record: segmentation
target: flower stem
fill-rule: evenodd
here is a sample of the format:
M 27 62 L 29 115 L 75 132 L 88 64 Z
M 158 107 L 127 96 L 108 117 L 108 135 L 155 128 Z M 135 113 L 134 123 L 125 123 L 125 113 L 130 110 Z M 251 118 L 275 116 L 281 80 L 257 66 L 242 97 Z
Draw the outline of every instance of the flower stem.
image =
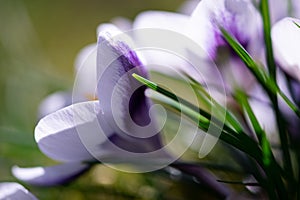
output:
M 276 84 L 276 66 L 274 58 L 273 51 L 271 36 L 271 26 L 269 9 L 268 0 L 261 0 L 261 2 L 260 7 L 263 20 L 264 40 L 265 38 L 266 52 L 267 64 L 271 81 Z M 291 176 L 293 176 L 293 172 L 289 148 L 288 138 L 285 125 L 284 124 L 284 120 L 278 106 L 278 100 L 277 95 L 270 92 L 268 92 L 268 94 L 273 104 L 274 110 L 275 110 L 277 125 L 278 127 L 281 144 L 283 157 L 284 161 L 284 166 L 285 170 L 291 174 Z M 279 90 L 278 89 L 279 93 L 283 98 L 287 97 Z M 288 98 L 284 100 L 288 103 L 289 103 Z

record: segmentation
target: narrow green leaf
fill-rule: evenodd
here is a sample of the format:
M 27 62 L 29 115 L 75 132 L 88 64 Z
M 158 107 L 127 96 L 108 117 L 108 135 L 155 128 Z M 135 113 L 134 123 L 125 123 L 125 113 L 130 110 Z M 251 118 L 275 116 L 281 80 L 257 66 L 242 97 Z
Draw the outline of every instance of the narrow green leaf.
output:
M 261 0 L 260 6 L 263 22 L 264 37 L 266 49 L 267 63 L 269 71 L 270 76 L 273 81 L 276 82 L 276 66 L 273 54 L 273 50 L 271 36 L 271 26 L 269 9 L 268 0 Z
M 263 167 L 268 177 L 270 186 L 275 189 L 276 188 L 280 197 L 284 196 L 282 195 L 287 195 L 282 179 L 280 175 L 280 170 L 279 166 L 276 161 L 272 152 L 270 144 L 268 140 L 265 132 L 260 125 L 249 103 L 246 95 L 243 91 L 239 90 L 237 90 L 236 95 L 237 96 L 235 96 L 237 100 L 244 109 L 248 115 L 251 122 L 252 126 L 254 129 L 262 149 L 262 154 Z M 269 193 L 270 197 L 274 195 L 273 193 Z
M 155 84 L 155 83 L 148 80 L 143 77 L 138 75 L 138 74 L 133 73 L 132 76 L 137 80 L 148 87 L 156 91 L 157 89 L 157 84 Z
M 243 132 L 243 130 L 242 126 L 233 116 L 228 110 L 221 105 L 214 99 L 213 99 L 211 95 L 209 95 L 207 91 L 204 89 L 202 85 L 201 85 L 195 80 L 187 74 L 186 75 L 191 81 L 192 86 L 195 90 L 199 97 L 200 96 L 210 107 L 215 106 L 216 108 L 216 109 L 220 111 L 219 113 L 223 115 L 225 114 L 225 119 L 226 119 L 225 123 L 227 123 L 234 128 L 237 133 L 239 133 Z
M 266 136 L 266 134 L 264 131 L 262 132 L 261 145 L 263 153 L 263 161 L 266 166 L 270 166 L 271 165 L 272 153 L 271 149 L 270 144 Z
M 276 78 L 276 66 L 274 57 L 273 53 L 273 49 L 271 35 L 271 26 L 269 8 L 269 1 L 267 0 L 261 0 L 260 5 L 260 6 L 263 22 L 264 37 L 266 49 L 266 54 L 267 64 L 270 76 L 271 81 L 277 85 Z M 284 166 L 287 171 L 293 176 L 293 171 L 292 167 L 291 158 L 288 146 L 289 146 L 288 141 L 288 137 L 286 133 L 286 128 L 284 123 L 282 123 L 283 119 L 282 120 L 282 115 L 279 109 L 277 95 L 271 92 L 268 92 L 271 102 L 272 100 L 273 107 L 275 111 L 277 124 L 282 148 L 282 152 L 284 161 Z M 287 98 L 282 98 L 287 102 L 288 106 L 291 102 L 285 100 L 290 100 Z M 283 94 L 277 86 L 277 92 Z M 293 105 L 289 106 L 294 110 Z M 284 97 L 286 97 L 285 94 Z
M 237 90 L 234 96 L 239 103 L 244 109 L 248 115 L 249 118 L 251 122 L 252 126 L 253 127 L 257 137 L 260 143 L 261 143 L 262 134 L 263 130 L 260 125 L 253 111 L 250 106 L 248 101 L 247 98 L 246 94 L 241 90 Z
M 134 73 L 132 76 L 143 84 L 150 88 L 151 89 L 160 93 L 173 100 L 175 102 L 170 101 L 166 102 L 169 104 L 173 107 L 179 110 L 185 109 L 183 110 L 189 113 L 188 114 L 189 116 L 193 116 L 194 120 L 198 118 L 201 123 L 209 124 L 210 122 L 210 120 L 199 114 L 199 112 L 200 108 L 197 107 L 185 100 L 179 97 L 173 93 L 159 86 L 155 83 L 145 78 Z
M 228 43 L 231 47 L 238 55 L 256 78 L 261 85 L 268 94 L 276 95 L 279 94 L 284 101 L 295 114 L 300 118 L 300 111 L 298 107 L 283 93 L 277 85 L 275 81 L 270 78 L 263 68 L 258 65 L 249 54 L 242 46 L 239 42 L 234 39 L 225 29 L 221 27 L 220 29 L 222 33 L 224 38 Z
M 293 21 L 294 24 L 299 28 L 300 28 L 300 26 L 297 22 Z
M 131 75 L 139 81 L 144 84 L 151 89 L 158 93 L 151 93 L 151 97 L 172 108 L 179 112 L 184 114 L 195 123 L 196 123 L 199 128 L 207 132 L 209 126 L 213 127 L 217 132 L 221 132 L 220 139 L 252 157 L 258 161 L 256 162 L 262 163 L 262 153 L 254 141 L 245 136 L 238 134 L 231 129 L 229 127 L 227 131 L 221 127 L 218 126 L 218 123 L 213 123 L 213 116 L 210 116 L 210 114 L 193 105 L 177 96 L 173 93 L 159 86 L 155 83 L 136 74 Z M 163 95 L 169 98 L 159 97 L 159 95 Z M 240 135 L 243 140 L 242 142 L 237 135 Z M 209 132 L 210 135 L 217 136 L 213 133 Z M 207 117 L 200 114 L 201 113 L 207 115 Z

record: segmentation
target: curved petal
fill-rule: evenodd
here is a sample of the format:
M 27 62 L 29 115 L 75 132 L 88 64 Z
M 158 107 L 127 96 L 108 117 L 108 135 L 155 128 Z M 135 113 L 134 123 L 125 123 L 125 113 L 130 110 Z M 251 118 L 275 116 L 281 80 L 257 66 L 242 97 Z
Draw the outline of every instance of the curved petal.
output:
M 72 102 L 71 93 L 69 92 L 56 92 L 46 97 L 41 103 L 39 107 L 38 112 L 39 119 L 46 116 L 47 115 L 65 107 L 69 106 Z
M 294 23 L 300 24 L 300 20 L 292 18 L 285 18 L 278 22 L 273 26 L 272 31 L 272 37 L 274 53 L 276 60 L 284 71 L 297 80 L 300 81 L 300 59 L 299 55 L 300 37 L 300 28 Z
M 95 99 L 97 95 L 96 94 L 96 87 L 97 83 L 96 78 L 96 44 L 90 44 L 82 49 L 78 54 L 75 63 L 76 76 L 74 85 L 73 94 L 73 102 L 77 102 Z
M 115 32 L 102 32 L 99 34 L 97 63 L 98 85 L 98 97 L 100 101 L 100 107 L 105 117 L 104 118 L 116 133 L 125 132 L 124 136 L 127 135 L 142 136 L 149 137 L 153 135 L 146 135 L 148 134 L 152 134 L 153 128 L 149 114 L 149 100 L 144 96 L 145 87 L 132 77 L 133 73 L 139 74 L 144 77 L 148 76 L 138 56 L 131 47 L 132 43 L 127 35 L 121 34 L 123 33 L 118 34 Z M 127 42 L 131 43 L 130 47 Z
M 217 0 L 213 1 L 209 0 L 202 0 L 195 9 L 191 16 L 188 28 L 188 35 L 194 40 L 203 48 L 205 49 L 212 58 L 216 58 L 217 51 L 217 47 L 222 46 L 226 44 L 219 29 L 219 25 L 225 29 L 235 37 L 243 46 L 247 46 L 252 41 L 258 44 L 257 39 L 260 38 L 261 32 L 261 19 L 258 12 L 252 4 L 251 0 Z
M 21 185 L 17 183 L 11 182 L 2 182 L 4 183 L 0 183 L 0 199 L 4 199 L 21 200 L 37 200 L 37 198 L 33 195 L 26 189 Z
M 63 164 L 49 167 L 41 167 L 25 168 L 21 168 L 17 166 L 12 167 L 12 172 L 14 176 L 20 180 L 33 185 L 42 186 L 51 186 L 66 183 L 74 179 L 90 168 L 90 165 L 86 164 L 78 163 L 65 163 L 67 164 Z
M 87 102 L 75 104 L 53 113 L 40 120 L 35 129 L 35 139 L 38 145 L 42 152 L 53 159 L 64 162 L 79 161 L 89 160 L 93 159 L 93 158 L 89 151 L 90 146 L 86 147 L 82 140 L 85 138 L 89 138 L 96 140 L 94 145 L 99 144 L 107 139 L 101 136 L 95 139 L 94 134 L 102 134 L 102 130 L 99 127 L 99 123 L 96 115 L 99 111 L 99 105 L 98 101 L 93 101 L 91 102 Z

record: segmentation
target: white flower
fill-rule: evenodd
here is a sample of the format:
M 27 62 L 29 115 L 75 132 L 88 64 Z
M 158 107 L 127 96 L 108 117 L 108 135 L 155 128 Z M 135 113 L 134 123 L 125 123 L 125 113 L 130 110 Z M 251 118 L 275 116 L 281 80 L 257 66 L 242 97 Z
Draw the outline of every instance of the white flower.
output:
M 44 167 L 24 168 L 14 167 L 12 171 L 15 176 L 21 180 L 32 184 L 41 185 L 51 185 L 60 184 L 69 181 L 88 169 L 93 162 L 120 163 L 129 163 L 134 164 L 144 169 L 151 170 L 155 169 L 163 163 L 169 162 L 170 158 L 162 148 L 160 140 L 155 124 L 149 117 L 149 111 L 151 103 L 144 95 L 145 87 L 132 77 L 132 73 L 137 73 L 147 78 L 147 73 L 139 59 L 135 53 L 124 41 L 125 37 L 120 38 L 115 34 L 114 29 L 109 31 L 100 32 L 97 48 L 97 96 L 100 101 L 89 101 L 74 104 L 48 115 L 39 121 L 35 129 L 35 139 L 41 151 L 51 158 L 64 163 L 60 165 L 49 167 Z
M 296 24 L 300 25 L 300 20 L 293 18 L 285 18 L 273 25 L 272 31 L 272 38 L 274 53 L 275 58 L 279 65 L 285 72 L 298 81 L 300 81 L 300 59 L 299 55 L 300 37 L 300 28 Z

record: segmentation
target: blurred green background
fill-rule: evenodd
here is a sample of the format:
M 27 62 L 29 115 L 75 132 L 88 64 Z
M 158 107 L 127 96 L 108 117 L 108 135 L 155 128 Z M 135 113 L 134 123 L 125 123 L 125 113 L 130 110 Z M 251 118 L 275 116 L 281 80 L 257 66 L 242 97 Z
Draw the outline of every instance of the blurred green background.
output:
M 56 163 L 40 153 L 34 141 L 33 132 L 37 119 L 37 108 L 42 99 L 51 93 L 60 90 L 66 90 L 72 87 L 74 75 L 73 68 L 74 60 L 79 50 L 86 45 L 96 41 L 96 28 L 101 22 L 106 22 L 115 17 L 120 16 L 132 19 L 140 12 L 146 10 L 161 10 L 176 11 L 184 0 L 153 0 L 149 1 L 135 0 L 50 0 L 0 0 L 0 181 L 16 181 L 11 175 L 10 169 L 13 165 L 28 166 L 51 165 Z M 120 173 L 106 167 L 100 166 L 95 168 L 79 179 L 69 185 L 51 188 L 39 188 L 26 185 L 38 198 L 43 199 L 190 199 L 200 194 L 205 199 L 205 191 L 189 182 L 170 181 L 169 177 L 162 174 L 148 174 L 144 175 Z

